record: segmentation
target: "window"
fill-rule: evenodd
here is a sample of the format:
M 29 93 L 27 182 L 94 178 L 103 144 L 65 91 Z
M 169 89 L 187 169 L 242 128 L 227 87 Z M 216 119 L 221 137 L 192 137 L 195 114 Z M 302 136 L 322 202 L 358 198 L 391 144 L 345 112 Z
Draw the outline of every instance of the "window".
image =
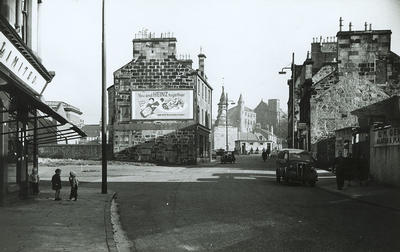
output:
M 208 103 L 211 104 L 211 92 L 212 91 L 208 90 Z
M 202 97 L 204 100 L 204 84 L 202 84 Z
M 200 87 L 200 85 L 199 81 L 197 87 L 198 93 L 199 97 L 201 93 Z

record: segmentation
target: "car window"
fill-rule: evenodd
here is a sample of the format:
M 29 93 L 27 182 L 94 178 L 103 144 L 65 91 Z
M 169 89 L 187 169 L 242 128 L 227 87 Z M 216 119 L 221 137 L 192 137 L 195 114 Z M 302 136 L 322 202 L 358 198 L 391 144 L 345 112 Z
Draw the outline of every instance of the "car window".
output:
M 313 159 L 310 153 L 306 152 L 302 152 L 298 153 L 290 153 L 290 160 L 307 161 L 311 162 L 312 160 L 313 162 Z

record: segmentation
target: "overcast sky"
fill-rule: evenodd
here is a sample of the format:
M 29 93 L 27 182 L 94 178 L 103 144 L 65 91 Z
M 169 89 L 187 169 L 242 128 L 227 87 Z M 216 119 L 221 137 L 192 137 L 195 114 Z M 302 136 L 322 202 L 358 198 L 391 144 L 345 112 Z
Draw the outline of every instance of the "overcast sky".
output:
M 194 62 L 193 67 L 198 68 L 197 56 L 201 46 L 207 57 L 205 67 L 209 82 L 213 88 L 213 117 L 216 117 L 217 103 L 221 93 L 222 79 L 230 98 L 236 101 L 242 92 L 246 106 L 253 108 L 262 100 L 280 98 L 281 106 L 286 112 L 287 108 L 288 89 L 285 81 L 290 75 L 290 70 L 286 75 L 277 75 L 283 66 L 290 66 L 292 52 L 295 52 L 295 63 L 302 64 L 310 47 L 313 37 L 335 36 L 339 28 L 339 16 L 344 19 L 344 31 L 348 30 L 348 23 L 352 22 L 354 30 L 364 30 L 364 22 L 372 23 L 372 29 L 392 29 L 391 50 L 400 55 L 400 0 L 280 0 L 276 1 L 258 0 L 195 0 L 106 0 L 107 87 L 113 84 L 113 72 L 125 64 L 132 60 L 132 41 L 135 33 L 144 28 L 158 35 L 163 32 L 173 32 L 177 40 L 177 54 L 190 54 Z M 45 92 L 45 100 L 62 100 L 81 109 L 85 123 L 99 123 L 101 115 L 101 0 L 44 0 L 41 6 L 40 53 L 45 67 L 56 72 L 55 77 Z

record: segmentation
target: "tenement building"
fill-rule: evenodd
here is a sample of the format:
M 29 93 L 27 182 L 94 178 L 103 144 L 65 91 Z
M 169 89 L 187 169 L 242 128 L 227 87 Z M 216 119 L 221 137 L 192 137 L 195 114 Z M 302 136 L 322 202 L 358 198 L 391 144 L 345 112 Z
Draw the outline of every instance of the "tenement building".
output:
M 7 202 L 10 198 L 15 198 L 19 196 L 23 198 L 29 194 L 29 176 L 34 168 L 38 170 L 38 146 L 54 140 L 79 138 L 85 135 L 78 127 L 49 107 L 42 99 L 47 85 L 52 81 L 54 74 L 46 69 L 37 55 L 38 50 L 38 16 L 42 3 L 38 1 L 3 0 L 0 7 L 0 205 Z M 58 126 L 66 126 L 62 131 L 58 130 Z
M 348 31 L 342 31 L 342 25 L 340 21 L 340 30 L 335 37 L 316 38 L 311 45 L 311 57 L 307 56 L 303 64 L 295 66 L 295 80 L 294 93 L 290 92 L 288 107 L 295 123 L 289 122 L 289 133 L 294 129 L 295 147 L 312 150 L 326 157 L 330 155 L 333 160 L 335 153 L 335 140 L 329 141 L 334 138 L 336 130 L 344 128 L 355 128 L 359 126 L 356 116 L 351 114 L 352 111 L 395 95 L 400 93 L 400 57 L 390 50 L 391 30 L 372 30 L 371 25 L 365 24 L 364 30 L 353 30 L 350 22 Z M 294 83 L 289 79 L 290 89 Z
M 176 38 L 165 34 L 158 37 L 151 33 L 144 32 L 133 40 L 133 60 L 114 72 L 114 84 L 108 88 L 109 112 L 109 141 L 112 145 L 113 154 L 116 159 L 169 163 L 194 163 L 210 160 L 210 140 L 212 101 L 212 88 L 207 80 L 204 61 L 206 57 L 201 51 L 198 56 L 199 66 L 196 70 L 192 68 L 192 61 L 187 57 L 178 59 L 176 52 Z

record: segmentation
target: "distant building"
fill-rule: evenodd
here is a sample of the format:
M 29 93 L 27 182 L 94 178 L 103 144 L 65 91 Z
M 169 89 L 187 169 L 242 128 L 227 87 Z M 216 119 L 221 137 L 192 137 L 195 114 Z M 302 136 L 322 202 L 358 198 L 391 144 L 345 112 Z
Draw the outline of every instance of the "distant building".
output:
M 192 69 L 192 61 L 186 57 L 178 59 L 176 52 L 176 38 L 167 36 L 163 33 L 160 38 L 148 32 L 143 32 L 133 40 L 133 60 L 114 72 L 114 84 L 108 88 L 109 110 L 109 141 L 112 145 L 113 154 L 116 159 L 120 159 L 181 164 L 188 163 L 206 162 L 210 160 L 211 154 L 211 135 L 212 87 L 208 82 L 205 73 L 205 56 L 202 52 L 198 55 L 199 69 Z
M 265 129 L 262 129 L 260 124 L 257 124 L 253 131 L 254 132 L 243 132 L 239 133 L 239 137 L 235 142 L 236 151 L 240 151 L 241 154 L 256 153 L 260 153 L 264 150 L 270 149 L 271 150 L 276 149 L 280 149 L 283 147 L 277 143 L 277 136 L 271 132 Z
M 245 103 L 243 99 L 242 94 L 240 94 L 240 96 L 238 100 L 237 105 L 229 109 L 228 110 L 228 118 L 234 127 L 237 127 L 239 132 L 253 132 L 251 131 L 255 128 L 256 122 L 256 113 L 251 109 L 245 106 Z
M 258 147 L 262 147 L 263 146 L 272 148 L 282 146 L 277 144 L 277 138 L 273 133 L 273 128 L 271 125 L 270 129 L 262 129 L 261 123 L 257 124 L 257 115 L 255 111 L 245 106 L 245 103 L 241 94 L 235 107 L 229 108 L 228 95 L 224 91 L 223 87 L 218 108 L 218 113 L 217 118 L 213 127 L 213 150 L 222 149 L 226 149 L 228 143 L 228 150 L 236 150 L 240 152 L 243 150 L 250 150 L 253 144 Z M 250 141 L 260 139 L 253 134 L 259 134 L 263 137 L 262 141 L 256 144 Z M 228 103 L 228 119 L 226 116 L 226 107 Z M 260 114 L 263 111 L 259 110 Z M 250 136 L 250 139 L 246 138 Z M 263 144 L 259 144 L 263 141 Z
M 55 111 L 62 116 L 75 125 L 79 128 L 82 128 L 84 125 L 84 121 L 81 117 L 82 113 L 79 108 L 78 108 L 67 103 L 62 101 L 46 101 L 45 103 Z M 62 139 L 57 142 L 59 143 L 76 144 L 81 140 L 77 139 L 71 140 Z M 62 125 L 57 127 L 57 130 L 62 131 L 67 129 L 71 126 L 67 125 Z
M 99 124 L 90 124 L 88 125 L 84 125 L 81 129 L 87 136 L 81 139 L 80 138 L 79 144 L 100 144 L 101 142 L 101 125 Z

